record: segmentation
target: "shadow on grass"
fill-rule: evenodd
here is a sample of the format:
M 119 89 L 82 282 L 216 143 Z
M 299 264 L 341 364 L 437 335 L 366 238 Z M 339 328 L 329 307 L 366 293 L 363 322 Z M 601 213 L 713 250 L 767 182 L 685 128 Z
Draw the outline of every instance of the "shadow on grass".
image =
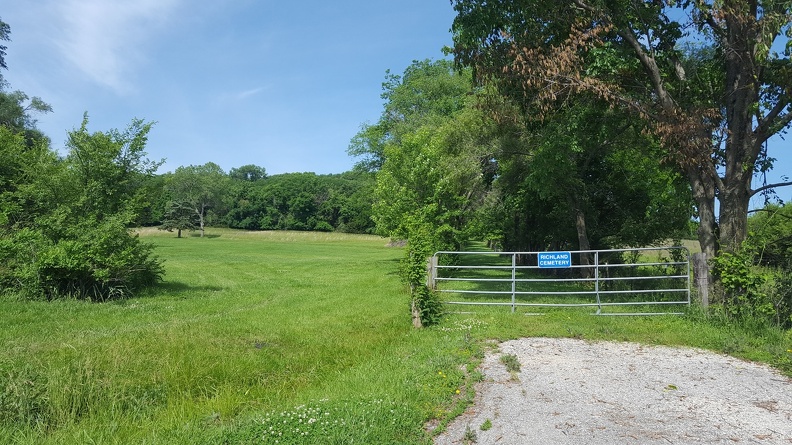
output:
M 220 286 L 196 286 L 181 282 L 162 282 L 145 289 L 137 296 L 142 297 L 146 297 L 150 298 L 165 295 L 171 295 L 169 296 L 191 293 L 196 293 L 217 292 L 227 290 Z

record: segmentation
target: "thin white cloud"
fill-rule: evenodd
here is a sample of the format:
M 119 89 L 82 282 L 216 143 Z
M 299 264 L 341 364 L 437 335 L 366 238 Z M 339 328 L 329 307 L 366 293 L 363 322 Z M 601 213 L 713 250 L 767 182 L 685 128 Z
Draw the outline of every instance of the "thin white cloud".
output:
M 270 89 L 270 86 L 263 86 L 241 91 L 229 91 L 220 93 L 215 96 L 216 103 L 225 105 L 234 104 L 241 102 L 252 97 L 260 94 Z
M 96 83 L 110 88 L 121 95 L 134 91 L 131 74 L 145 61 L 145 44 L 167 21 L 182 0 L 65 0 L 57 3 L 61 15 L 62 25 L 62 38 L 58 44 L 63 56 Z
M 252 89 L 238 93 L 236 97 L 239 100 L 243 100 L 247 98 L 258 94 L 264 91 L 265 87 L 257 87 L 259 88 Z

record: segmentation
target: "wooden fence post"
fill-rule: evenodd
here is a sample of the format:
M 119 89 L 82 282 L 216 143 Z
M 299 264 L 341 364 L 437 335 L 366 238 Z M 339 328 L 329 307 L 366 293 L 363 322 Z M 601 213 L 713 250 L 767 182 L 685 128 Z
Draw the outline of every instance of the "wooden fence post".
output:
M 708 308 L 709 300 L 709 268 L 706 253 L 700 252 L 692 255 L 692 259 L 694 268 L 694 278 L 696 285 L 697 294 L 701 304 L 702 308 L 706 310 Z
M 436 279 L 437 257 L 433 255 L 428 259 L 427 264 L 427 287 L 431 290 L 436 290 Z

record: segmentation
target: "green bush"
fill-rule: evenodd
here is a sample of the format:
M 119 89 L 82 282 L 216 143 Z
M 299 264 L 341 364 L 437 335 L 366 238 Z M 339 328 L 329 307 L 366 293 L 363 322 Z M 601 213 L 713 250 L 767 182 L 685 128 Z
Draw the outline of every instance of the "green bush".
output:
M 758 210 L 749 218 L 748 223 L 749 236 L 748 241 L 755 251 L 758 263 L 767 266 L 783 268 L 789 268 L 789 262 L 792 257 L 792 205 L 783 205 L 769 204 Z
M 427 260 L 433 253 L 433 244 L 430 230 L 423 223 L 415 223 L 410 225 L 409 232 L 409 239 L 405 251 L 405 256 L 402 261 L 401 268 L 403 277 L 410 287 L 411 299 L 411 311 L 413 315 L 413 321 L 416 326 L 426 326 L 438 323 L 442 315 L 442 304 L 437 293 L 428 288 L 426 284 L 427 274 Z
M 773 305 L 764 290 L 767 279 L 766 273 L 759 271 L 753 264 L 753 256 L 748 248 L 738 253 L 722 252 L 713 260 L 713 274 L 717 278 L 722 296 L 723 307 L 727 315 L 739 319 L 755 318 L 766 319 L 772 319 L 775 313 Z
M 768 205 L 749 218 L 749 236 L 738 253 L 723 252 L 712 261 L 713 273 L 717 279 L 716 294 L 721 296 L 725 314 L 731 318 L 760 320 L 785 329 L 792 328 L 792 263 L 789 231 L 792 226 L 792 219 L 789 206 Z
M 771 278 L 768 282 L 767 296 L 774 309 L 773 322 L 780 327 L 786 329 L 792 328 L 792 263 L 784 268 L 779 268 L 773 273 Z
M 28 299 L 53 299 L 65 297 L 101 301 L 129 297 L 133 291 L 160 281 L 164 270 L 157 257 L 153 255 L 153 246 L 142 242 L 128 231 L 119 221 L 107 220 L 101 223 L 84 222 L 67 230 L 67 236 L 55 241 L 47 237 L 43 233 L 30 229 L 21 230 L 0 241 L 0 257 L 6 265 L 0 277 L 0 282 L 6 290 Z
M 10 187 L 0 187 L 0 281 L 4 292 L 32 299 L 51 299 L 67 297 L 100 301 L 126 297 L 139 288 L 157 282 L 164 273 L 160 262 L 152 253 L 152 246 L 142 242 L 127 229 L 136 220 L 141 208 L 144 178 L 149 178 L 160 164 L 145 159 L 144 148 L 150 125 L 136 119 L 125 132 L 89 133 L 85 117 L 81 129 L 70 132 L 68 141 L 69 155 L 59 160 L 47 149 L 42 148 L 40 157 L 19 164 L 9 180 Z M 25 153 L 10 142 L 0 145 L 2 157 L 14 158 Z

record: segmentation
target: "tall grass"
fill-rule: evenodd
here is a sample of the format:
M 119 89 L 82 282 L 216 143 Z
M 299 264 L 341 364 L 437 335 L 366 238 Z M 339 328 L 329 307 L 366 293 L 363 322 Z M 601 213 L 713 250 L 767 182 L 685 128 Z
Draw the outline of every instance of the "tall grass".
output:
M 516 316 L 503 309 L 483 309 L 473 314 L 448 314 L 439 326 L 417 331 L 411 328 L 408 296 L 396 273 L 401 249 L 386 247 L 386 240 L 377 237 L 318 233 L 212 230 L 203 238 L 190 236 L 178 239 L 170 233 L 146 232 L 140 235 L 157 245 L 167 271 L 163 285 L 133 299 L 100 304 L 71 301 L 40 302 L 0 300 L 0 443 L 41 444 L 101 443 L 115 444 L 320 443 L 427 443 L 426 422 L 434 419 L 442 425 L 470 399 L 474 365 L 490 340 L 526 336 L 564 336 L 700 346 L 772 363 L 791 371 L 792 337 L 780 331 L 732 326 L 703 316 L 617 319 L 594 318 L 574 311 L 552 311 L 541 317 Z

